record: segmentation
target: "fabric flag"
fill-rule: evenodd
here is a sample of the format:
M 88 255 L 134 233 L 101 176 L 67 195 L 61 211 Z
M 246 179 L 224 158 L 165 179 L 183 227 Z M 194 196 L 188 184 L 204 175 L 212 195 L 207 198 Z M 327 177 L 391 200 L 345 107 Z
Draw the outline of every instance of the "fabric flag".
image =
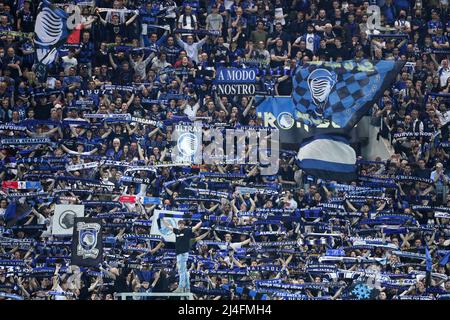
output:
M 84 217 L 84 205 L 55 205 L 54 214 L 52 218 L 52 235 L 59 236 L 70 236 L 73 234 L 73 230 L 74 222 L 76 217 Z
M 359 300 L 371 300 L 376 299 L 379 293 L 379 290 L 365 283 L 361 282 L 357 282 L 349 287 L 348 290 L 348 295 L 352 298 Z
M 258 116 L 263 118 L 263 125 L 277 127 L 280 131 L 280 139 L 285 143 L 297 144 L 301 143 L 304 150 L 300 150 L 298 155 L 300 167 L 310 174 L 320 178 L 342 181 L 354 180 L 356 168 L 355 164 L 356 160 L 355 153 L 346 140 L 351 130 L 379 99 L 385 90 L 389 88 L 404 65 L 402 61 L 376 61 L 366 60 L 356 61 L 351 60 L 340 62 L 311 62 L 297 68 L 294 74 L 292 97 L 268 97 L 256 99 Z M 327 157 L 324 157 L 323 149 L 327 150 Z
M 81 35 L 82 31 L 84 28 L 84 24 L 82 23 L 81 16 L 81 11 L 79 3 L 78 5 L 69 5 L 67 11 L 69 12 L 70 16 L 68 19 L 68 25 L 67 23 L 68 28 L 72 30 L 70 34 L 67 39 L 67 43 L 72 44 L 79 44 L 81 40 Z
M 67 40 L 67 43 L 72 44 L 79 44 L 81 40 L 81 32 L 83 29 L 83 24 L 78 24 L 70 34 Z
M 178 228 L 178 221 L 182 219 L 178 217 L 180 217 L 185 213 L 176 211 L 159 210 L 155 210 L 152 218 L 152 222 L 150 234 L 155 236 L 159 236 L 163 237 L 164 241 L 169 242 L 175 242 L 175 234 L 169 229 L 165 225 L 161 220 L 160 214 L 164 216 L 163 219 L 169 223 L 173 228 Z
M 426 265 L 426 281 L 425 285 L 427 288 L 431 285 L 431 281 L 432 263 L 432 259 L 429 250 L 428 245 L 425 246 Z
M 450 256 L 450 250 L 447 251 L 449 252 L 446 252 L 440 260 L 439 263 L 440 266 L 444 266 L 449 262 Z
M 38 60 L 35 66 L 35 72 L 39 81 L 41 82 L 45 82 L 47 75 L 47 66 L 56 60 L 57 54 L 57 48 L 64 44 L 68 36 L 68 32 L 67 23 L 68 15 L 64 10 L 53 5 L 47 0 L 42 0 L 40 7 L 40 11 L 36 18 L 35 27 L 35 37 L 34 41 L 36 49 L 37 59 Z
M 102 230 L 101 219 L 84 217 L 82 218 L 75 218 L 75 222 L 73 230 L 72 253 L 71 260 L 71 264 L 79 266 L 97 266 L 102 262 L 103 250 Z
M 292 95 L 292 101 L 296 108 L 304 115 L 300 120 L 309 125 L 314 126 L 318 120 L 328 119 L 342 128 L 353 128 L 359 121 L 378 100 L 387 88 L 389 88 L 404 65 L 403 61 L 377 61 L 363 60 L 359 62 L 351 60 L 339 63 L 333 62 L 311 62 L 297 69 L 293 81 L 294 89 Z
M 19 201 L 13 201 L 9 203 L 5 211 L 4 218 L 4 219 L 6 223 L 6 227 L 9 228 L 13 226 L 19 221 L 26 217 L 31 213 L 32 209 L 28 204 L 27 202 L 23 202 Z
M 2 188 L 7 189 L 41 189 L 42 187 L 40 182 L 38 181 L 3 181 L 2 184 Z
M 356 171 L 356 154 L 353 148 L 347 143 L 345 138 L 337 139 L 340 137 L 334 136 L 325 137 L 323 136 L 312 140 L 302 146 L 299 151 L 297 156 L 298 162 L 301 168 L 311 175 L 319 177 L 323 177 L 327 179 L 343 181 L 350 181 L 357 178 Z

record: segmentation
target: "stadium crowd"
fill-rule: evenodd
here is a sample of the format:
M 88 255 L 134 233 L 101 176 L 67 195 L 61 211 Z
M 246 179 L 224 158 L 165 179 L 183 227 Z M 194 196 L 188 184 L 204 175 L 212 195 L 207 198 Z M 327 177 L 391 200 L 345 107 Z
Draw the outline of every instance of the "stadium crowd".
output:
M 450 169 L 450 69 L 449 65 L 450 13 L 448 1 L 382 0 L 378 1 L 258 0 L 175 1 L 171 0 L 103 0 L 80 2 L 82 22 L 58 51 L 58 59 L 50 65 L 44 82 L 37 76 L 32 32 L 38 12 L 37 1 L 0 0 L 0 89 L 1 181 L 39 181 L 41 189 L 2 187 L 0 205 L 0 299 L 111 300 L 120 292 L 167 292 L 176 290 L 179 282 L 173 243 L 161 241 L 148 235 L 154 209 L 180 211 L 192 214 L 184 223 L 195 231 L 187 249 L 189 275 L 182 285 L 198 299 L 448 299 L 450 295 L 450 196 L 449 191 Z M 340 61 L 352 59 L 400 59 L 407 62 L 394 84 L 372 108 L 371 124 L 380 128 L 378 137 L 393 145 L 394 153 L 389 159 L 368 160 L 358 157 L 358 179 L 348 184 L 314 178 L 298 168 L 294 152 L 282 149 L 278 175 L 262 176 L 258 164 L 171 165 L 172 132 L 176 123 L 203 122 L 205 133 L 210 127 L 263 126 L 257 115 L 253 96 L 218 96 L 213 81 L 218 67 L 258 67 L 258 93 L 264 95 L 291 95 L 293 70 L 309 61 Z M 86 216 L 103 218 L 103 261 L 99 266 L 87 268 L 71 265 L 71 239 L 52 236 L 52 217 L 56 204 L 85 204 Z M 7 209 L 17 198 L 25 198 L 32 212 L 12 222 Z M 379 4 L 381 15 L 381 31 L 368 29 L 368 6 Z M 161 204 L 119 200 L 131 196 L 162 198 Z M 39 143 L 27 144 L 25 138 L 40 138 Z M 64 9 L 64 1 L 54 1 Z

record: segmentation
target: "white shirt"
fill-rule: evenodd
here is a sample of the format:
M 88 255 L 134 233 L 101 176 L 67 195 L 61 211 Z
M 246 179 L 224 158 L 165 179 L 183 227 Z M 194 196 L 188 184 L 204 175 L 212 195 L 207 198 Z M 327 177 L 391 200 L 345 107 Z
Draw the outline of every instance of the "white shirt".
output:
M 399 27 L 403 27 L 404 29 L 408 29 L 410 28 L 410 24 L 409 21 L 403 20 L 397 20 L 394 22 L 394 26 L 400 29 L 402 29 Z
M 441 66 L 438 71 L 438 74 L 440 74 L 440 83 L 441 87 L 445 87 L 447 83 L 447 80 L 450 76 L 450 68 L 448 67 L 445 69 Z
M 152 61 L 152 69 L 157 71 L 158 72 L 163 69 L 170 66 L 172 65 L 166 61 L 162 61 L 157 58 L 159 57 L 155 57 Z
M 70 58 L 69 56 L 65 56 L 61 58 L 63 62 L 62 64 L 64 69 L 64 71 L 66 74 L 68 73 L 70 68 L 72 67 L 76 67 L 78 63 L 76 58 L 74 57 Z
M 141 61 L 137 62 L 132 59 L 130 61 L 131 65 L 134 69 L 137 75 L 138 74 L 141 78 L 142 80 L 146 80 L 147 77 L 146 70 L 147 65 L 149 64 L 153 57 L 151 56 L 153 55 L 149 55 L 146 59 Z
M 433 170 L 435 171 L 432 171 L 430 175 L 430 179 L 434 181 L 439 175 L 440 174 L 436 171 L 438 170 Z M 447 179 L 448 181 L 448 178 L 444 171 L 443 174 L 443 181 L 445 184 Z
M 182 24 L 182 28 L 191 30 L 194 29 L 195 24 L 197 21 L 195 15 L 187 16 L 186 19 L 184 14 L 179 17 L 178 22 Z M 186 22 L 185 26 L 184 23 L 184 22 Z
M 199 104 L 197 103 L 193 106 L 189 106 L 191 105 L 187 104 L 183 111 L 185 115 L 192 119 L 196 117 L 197 111 L 199 108 Z
M 187 56 L 192 60 L 198 63 L 198 52 L 206 41 L 206 37 L 199 41 L 200 42 L 195 42 L 191 44 L 189 44 L 185 42 L 178 38 L 177 37 L 177 42 L 179 46 L 183 48 L 186 52 Z
M 314 34 L 307 34 L 306 37 L 306 48 L 313 52 L 314 52 Z

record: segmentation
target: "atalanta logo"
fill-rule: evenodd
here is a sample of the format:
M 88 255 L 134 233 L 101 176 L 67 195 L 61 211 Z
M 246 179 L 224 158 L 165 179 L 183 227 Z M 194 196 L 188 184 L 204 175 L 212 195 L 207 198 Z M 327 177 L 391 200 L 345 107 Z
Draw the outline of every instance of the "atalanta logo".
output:
M 90 259 L 96 259 L 99 253 L 99 249 L 96 248 L 97 244 L 97 239 L 101 228 L 100 224 L 96 223 L 89 223 L 79 222 L 77 223 L 79 239 L 77 247 L 77 254 L 84 259 L 92 258 Z
M 277 120 L 278 124 L 282 129 L 287 130 L 291 128 L 292 128 L 295 123 L 295 121 L 292 115 L 293 114 L 291 114 L 287 112 L 283 112 L 278 115 Z
M 337 82 L 337 77 L 335 73 L 332 73 L 326 69 L 317 69 L 310 73 L 307 79 L 307 82 L 313 102 L 317 107 L 315 111 L 317 115 L 322 115 L 325 108 L 328 102 L 329 96 L 333 88 Z
M 74 220 L 76 216 L 75 212 L 71 210 L 66 210 L 60 215 L 59 220 L 59 225 L 64 229 L 69 229 L 73 228 L 74 224 Z
M 179 152 L 185 157 L 191 157 L 196 154 L 197 151 L 199 147 L 199 142 L 197 136 L 194 134 L 189 132 L 181 135 L 179 137 L 177 141 L 177 147 Z

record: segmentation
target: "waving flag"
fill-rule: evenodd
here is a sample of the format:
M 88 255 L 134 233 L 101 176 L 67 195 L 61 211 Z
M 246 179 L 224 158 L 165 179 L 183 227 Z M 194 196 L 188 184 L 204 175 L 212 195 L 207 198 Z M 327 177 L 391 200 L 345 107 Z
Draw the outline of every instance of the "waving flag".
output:
M 281 141 L 292 144 L 301 144 L 297 158 L 299 166 L 309 174 L 321 178 L 342 181 L 350 181 L 356 178 L 356 153 L 350 145 L 348 137 L 350 131 L 378 100 L 386 89 L 390 87 L 396 76 L 402 69 L 404 62 L 400 61 L 379 61 L 364 60 L 360 61 L 326 62 L 321 61 L 313 62 L 298 67 L 293 78 L 293 91 L 291 97 L 256 97 L 258 116 L 263 117 L 263 126 L 274 126 L 279 129 Z
M 297 156 L 299 166 L 313 176 L 323 177 L 329 180 L 348 181 L 356 179 L 356 153 L 344 137 L 332 136 L 319 136 L 304 144 L 300 149 Z
M 44 0 L 41 4 L 40 11 L 36 18 L 35 29 L 35 40 L 34 40 L 36 47 L 37 58 L 40 63 L 47 65 L 51 63 L 56 59 L 57 49 L 60 46 L 65 42 L 68 36 L 67 20 L 68 15 L 64 10 L 53 5 L 48 0 Z
M 312 62 L 297 69 L 293 81 L 294 89 L 292 95 L 293 104 L 300 113 L 309 115 L 299 119 L 305 123 L 313 126 L 325 119 L 332 121 L 340 128 L 352 128 L 368 111 L 383 93 L 392 83 L 405 63 L 401 61 L 376 61 L 364 60 L 360 62 L 352 61 L 345 61 L 341 63 L 331 62 Z
M 21 201 L 15 202 L 17 201 L 13 201 L 8 204 L 8 205 L 5 212 L 4 217 L 6 224 L 8 228 L 13 226 L 19 221 L 26 217 L 31 213 L 32 209 L 29 205 L 25 202 L 22 203 Z
M 42 187 L 40 182 L 38 181 L 3 181 L 2 184 L 2 188 L 9 189 L 41 189 Z
M 163 217 L 172 227 L 177 228 L 178 221 L 182 219 L 183 213 L 177 211 L 159 210 L 155 210 L 152 219 L 152 224 L 151 228 L 150 235 L 160 236 L 163 237 L 164 241 L 169 242 L 175 242 L 175 234 L 169 229 L 165 225 L 161 220 Z
M 432 262 L 432 258 L 429 250 L 428 245 L 425 246 L 426 265 L 426 284 L 425 284 L 427 288 L 431 285 L 431 274 L 433 266 Z

